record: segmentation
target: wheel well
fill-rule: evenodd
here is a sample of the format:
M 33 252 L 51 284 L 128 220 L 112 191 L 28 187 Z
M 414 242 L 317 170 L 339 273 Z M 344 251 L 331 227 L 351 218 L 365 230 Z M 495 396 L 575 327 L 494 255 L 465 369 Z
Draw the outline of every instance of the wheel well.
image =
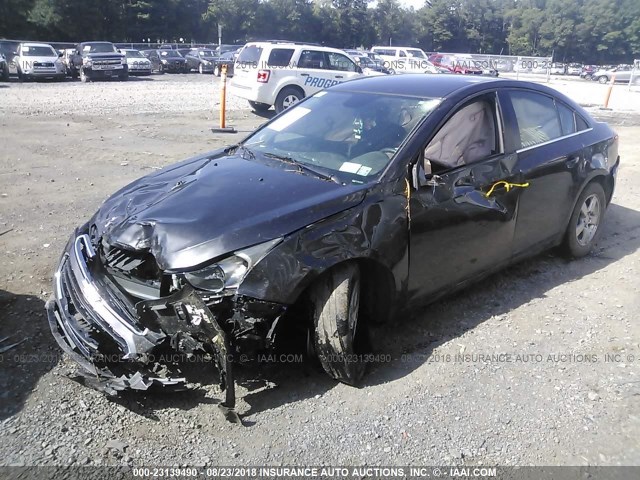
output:
M 280 89 L 280 90 L 277 95 L 276 98 L 287 88 L 296 90 L 297 92 L 301 94 L 301 98 L 304 98 L 305 96 L 304 90 L 300 87 L 296 85 L 287 85 Z
M 589 182 L 584 188 L 585 188 L 591 183 L 596 182 L 600 184 L 605 192 L 605 195 L 607 206 L 610 202 L 612 197 L 614 186 L 614 181 L 612 175 L 598 175 Z

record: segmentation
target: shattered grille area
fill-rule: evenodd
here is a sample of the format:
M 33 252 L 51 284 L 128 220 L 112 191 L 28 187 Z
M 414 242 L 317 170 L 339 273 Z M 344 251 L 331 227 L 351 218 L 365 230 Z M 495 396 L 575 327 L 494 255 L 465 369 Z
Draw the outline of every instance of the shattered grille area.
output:
M 136 252 L 109 245 L 103 240 L 101 244 L 101 249 L 103 256 L 103 262 L 105 266 L 139 279 L 142 280 L 159 280 L 161 273 L 153 255 L 147 252 Z

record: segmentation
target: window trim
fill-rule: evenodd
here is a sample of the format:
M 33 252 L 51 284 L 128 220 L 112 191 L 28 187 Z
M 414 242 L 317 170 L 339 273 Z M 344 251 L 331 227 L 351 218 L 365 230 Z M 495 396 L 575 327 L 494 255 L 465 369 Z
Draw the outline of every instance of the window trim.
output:
M 517 154 L 539 147 L 548 145 L 552 143 L 582 134 L 593 130 L 593 127 L 588 127 L 590 128 L 581 131 L 559 137 L 546 141 L 542 143 L 526 147 L 516 150 Z

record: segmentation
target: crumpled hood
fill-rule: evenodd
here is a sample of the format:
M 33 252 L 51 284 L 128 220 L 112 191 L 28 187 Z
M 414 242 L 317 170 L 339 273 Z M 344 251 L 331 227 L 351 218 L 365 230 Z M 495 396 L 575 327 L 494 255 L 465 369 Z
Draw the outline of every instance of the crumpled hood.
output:
M 366 186 L 362 185 L 342 185 L 298 173 L 295 166 L 284 164 L 267 164 L 218 151 L 206 156 L 190 159 L 135 181 L 106 200 L 90 223 L 97 227 L 96 233 L 112 245 L 127 249 L 151 251 L 161 269 L 173 271 L 193 268 L 227 253 L 283 236 L 329 216 L 355 206 L 363 200 Z

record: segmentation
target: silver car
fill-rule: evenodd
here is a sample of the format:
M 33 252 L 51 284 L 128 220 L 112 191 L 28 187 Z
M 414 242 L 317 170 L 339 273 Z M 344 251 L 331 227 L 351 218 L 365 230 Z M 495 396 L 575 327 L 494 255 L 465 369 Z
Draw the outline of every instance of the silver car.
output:
M 152 71 L 152 65 L 150 60 L 143 55 L 140 51 L 133 49 L 120 49 L 121 53 L 125 54 L 126 60 L 128 67 L 128 71 L 129 75 L 150 75 Z
M 64 80 L 66 76 L 64 64 L 61 59 L 61 55 L 56 52 L 51 45 L 43 43 L 20 43 L 15 59 L 17 66 L 18 77 L 22 81 L 41 78 L 52 78 L 58 80 Z
M 615 75 L 615 82 L 627 83 L 630 81 L 633 67 L 630 65 L 620 65 L 612 69 L 606 70 L 598 70 L 592 75 L 592 79 L 600 83 L 605 84 L 609 82 Z M 636 72 L 636 75 L 640 76 L 640 72 Z

